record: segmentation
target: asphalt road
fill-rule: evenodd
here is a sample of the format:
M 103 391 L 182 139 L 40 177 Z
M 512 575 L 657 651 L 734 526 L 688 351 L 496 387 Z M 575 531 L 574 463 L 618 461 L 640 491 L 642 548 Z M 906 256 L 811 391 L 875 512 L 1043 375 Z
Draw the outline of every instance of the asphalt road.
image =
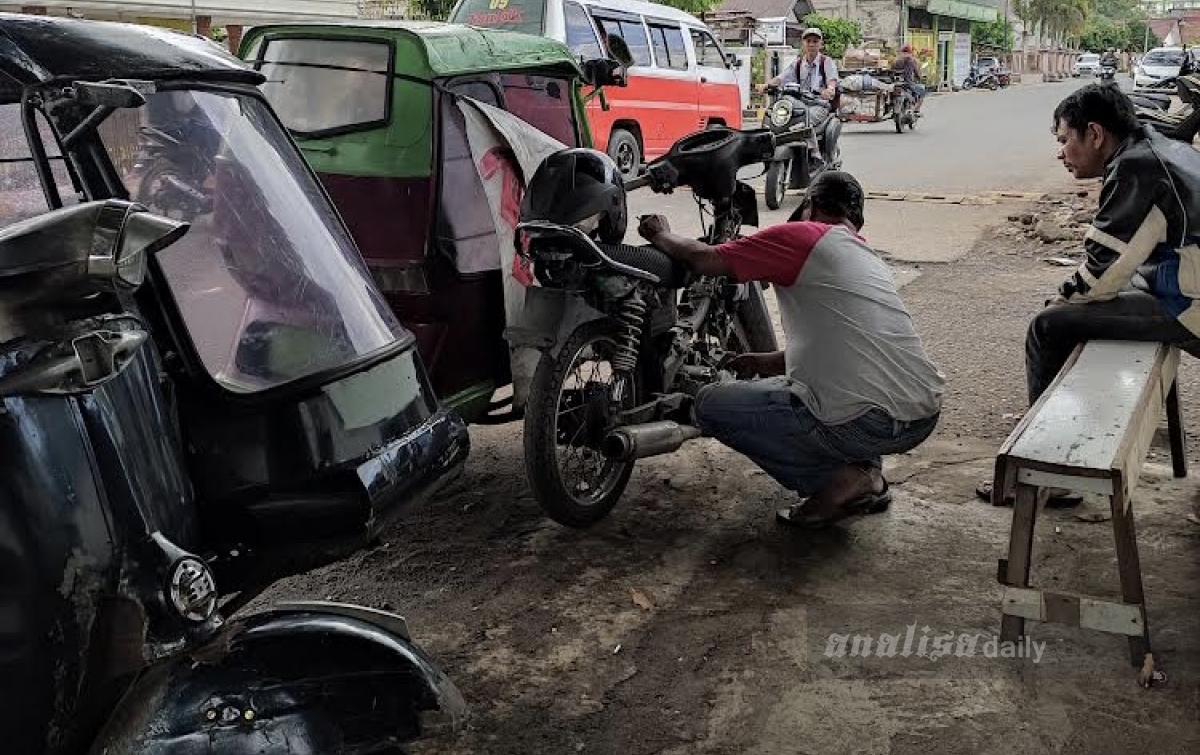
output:
M 963 256 L 985 228 L 1002 221 L 1013 206 L 988 192 L 1041 192 L 1069 188 L 1074 181 L 1056 160 L 1057 146 L 1049 127 L 1057 102 L 1087 80 L 1071 80 L 1055 83 L 1027 82 L 994 92 L 983 90 L 929 95 L 916 129 L 897 134 L 891 122 L 876 124 L 846 124 L 842 134 L 843 168 L 858 177 L 867 191 L 910 192 L 910 200 L 868 202 L 865 235 L 877 249 L 902 262 L 946 262 Z M 693 197 L 686 191 L 657 196 L 644 189 L 630 194 L 631 231 L 627 241 L 637 243 L 636 216 L 651 213 L 664 214 L 678 232 L 698 236 L 704 233 Z M 783 221 L 798 207 L 799 195 L 790 192 L 779 211 L 769 211 L 761 199 L 761 165 L 745 169 L 741 176 L 759 191 L 760 228 Z M 915 198 L 921 194 L 950 196 L 949 203 Z M 953 201 L 967 196 L 967 205 Z

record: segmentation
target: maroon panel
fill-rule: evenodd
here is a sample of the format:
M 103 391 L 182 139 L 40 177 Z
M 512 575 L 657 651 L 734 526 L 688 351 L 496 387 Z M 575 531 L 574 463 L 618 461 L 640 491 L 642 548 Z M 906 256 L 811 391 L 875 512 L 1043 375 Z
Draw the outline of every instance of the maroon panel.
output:
M 365 260 L 370 264 L 375 261 L 423 261 L 430 229 L 432 179 L 365 177 L 320 173 L 321 180 L 351 232 Z

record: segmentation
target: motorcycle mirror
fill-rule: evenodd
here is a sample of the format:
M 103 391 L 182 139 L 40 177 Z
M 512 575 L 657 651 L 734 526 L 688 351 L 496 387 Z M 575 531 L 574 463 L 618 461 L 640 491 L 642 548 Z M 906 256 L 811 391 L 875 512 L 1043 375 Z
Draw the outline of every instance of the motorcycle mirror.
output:
M 99 283 L 107 282 L 129 288 L 137 288 L 144 280 L 148 257 L 169 246 L 181 238 L 190 229 L 190 224 L 150 213 L 139 205 L 134 205 L 125 218 L 119 242 L 105 254 L 90 256 L 88 262 L 88 276 Z
M 105 107 L 117 109 L 134 108 L 140 107 L 146 103 L 145 93 L 137 86 L 130 82 L 121 81 L 99 82 L 80 82 L 73 83 L 76 98 L 80 103 L 97 107 Z

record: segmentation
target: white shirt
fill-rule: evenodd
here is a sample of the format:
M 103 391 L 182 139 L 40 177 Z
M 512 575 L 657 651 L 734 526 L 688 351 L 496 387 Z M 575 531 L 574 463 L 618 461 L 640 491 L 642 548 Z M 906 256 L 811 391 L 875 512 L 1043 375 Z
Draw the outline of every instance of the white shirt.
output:
M 788 66 L 780 75 L 781 84 L 798 83 L 807 83 L 809 89 L 814 92 L 822 92 L 821 79 L 821 69 L 823 64 L 825 75 L 825 87 L 838 80 L 838 71 L 835 61 L 822 53 L 819 53 L 814 61 L 810 62 L 803 56 Z M 799 70 L 799 77 L 797 77 L 797 66 Z

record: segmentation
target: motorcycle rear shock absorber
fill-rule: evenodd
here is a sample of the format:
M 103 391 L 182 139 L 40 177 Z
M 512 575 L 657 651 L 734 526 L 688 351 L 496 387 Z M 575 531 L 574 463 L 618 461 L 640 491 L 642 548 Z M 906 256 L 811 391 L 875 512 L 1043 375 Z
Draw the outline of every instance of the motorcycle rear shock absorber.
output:
M 636 367 L 642 333 L 648 308 L 644 295 L 640 289 L 635 289 L 631 295 L 622 302 L 622 307 L 615 317 L 620 331 L 617 337 L 616 352 L 612 360 L 613 369 L 620 373 L 632 374 Z

